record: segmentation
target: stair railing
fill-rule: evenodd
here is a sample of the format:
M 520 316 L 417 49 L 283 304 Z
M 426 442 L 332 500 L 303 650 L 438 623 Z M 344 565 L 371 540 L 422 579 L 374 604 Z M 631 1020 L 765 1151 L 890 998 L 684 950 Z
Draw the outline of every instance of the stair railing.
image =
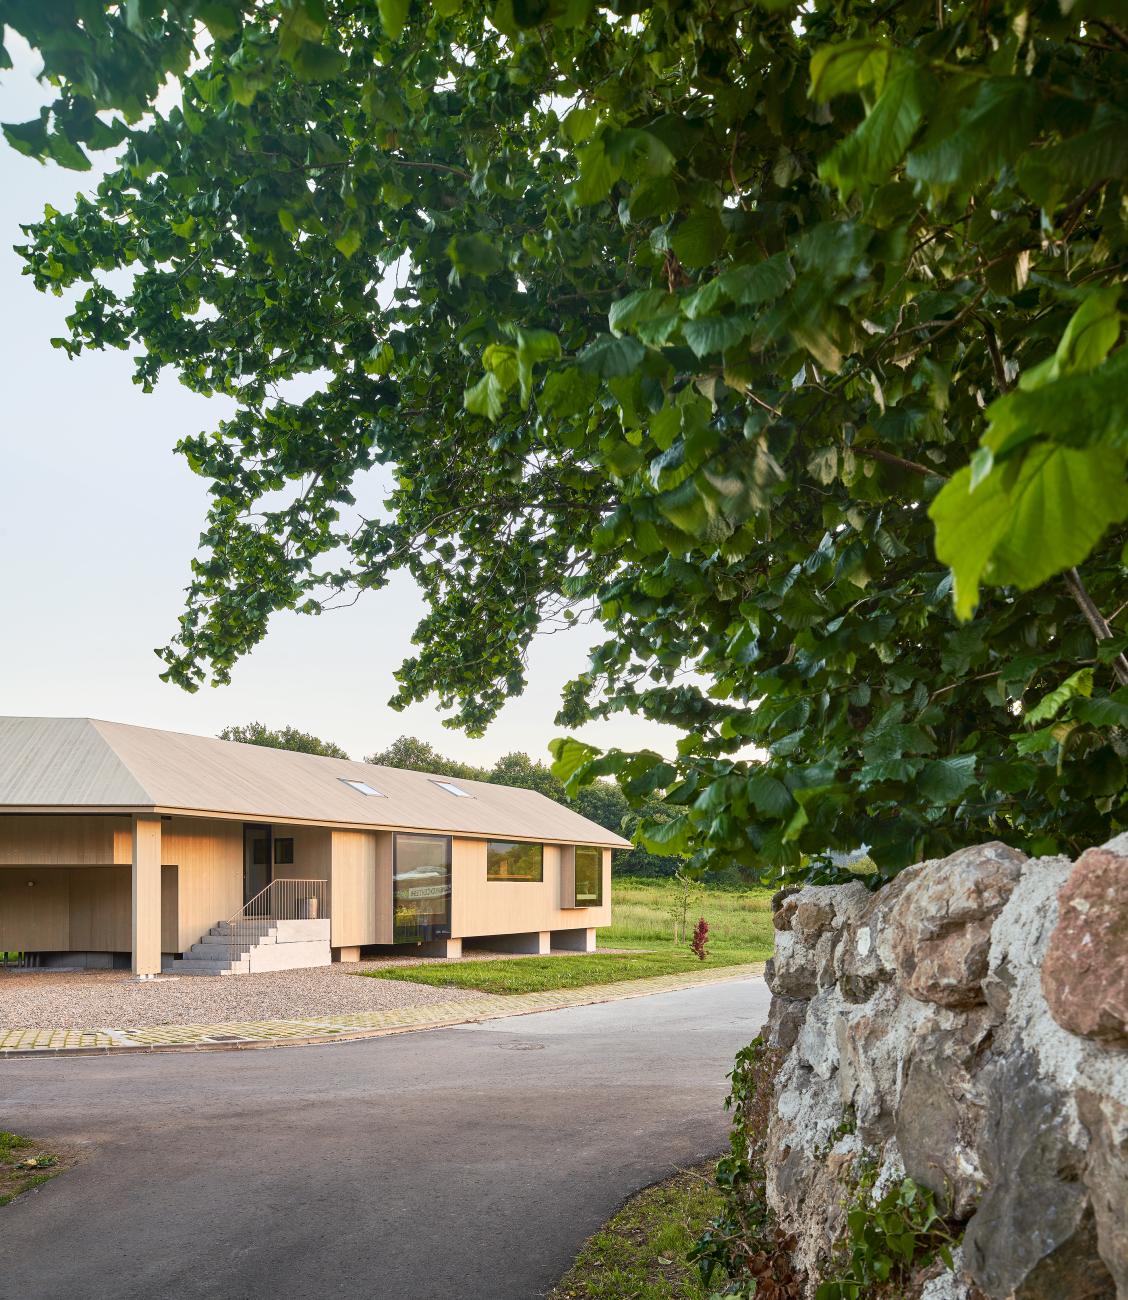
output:
M 326 906 L 327 881 L 320 879 L 299 879 L 281 878 L 273 881 L 243 906 L 226 924 L 229 939 L 237 952 L 248 951 L 274 922 L 289 920 L 312 920 L 328 918 L 328 910 Z

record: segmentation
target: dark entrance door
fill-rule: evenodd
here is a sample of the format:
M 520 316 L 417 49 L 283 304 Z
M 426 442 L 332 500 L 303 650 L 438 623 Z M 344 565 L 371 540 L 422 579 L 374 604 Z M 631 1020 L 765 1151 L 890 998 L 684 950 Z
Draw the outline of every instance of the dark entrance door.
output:
M 244 905 L 263 890 L 270 882 L 272 877 L 271 860 L 272 834 L 270 825 L 244 824 L 244 865 L 243 880 Z

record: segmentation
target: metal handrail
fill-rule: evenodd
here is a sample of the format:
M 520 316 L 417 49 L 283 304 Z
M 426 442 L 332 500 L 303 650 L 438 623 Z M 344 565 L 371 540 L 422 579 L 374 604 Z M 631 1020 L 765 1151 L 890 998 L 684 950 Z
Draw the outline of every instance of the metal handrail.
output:
M 281 878 L 271 882 L 226 922 L 227 939 L 239 951 L 248 951 L 274 922 L 288 920 L 321 919 L 329 916 L 325 905 L 327 881 L 320 879 L 301 879 Z

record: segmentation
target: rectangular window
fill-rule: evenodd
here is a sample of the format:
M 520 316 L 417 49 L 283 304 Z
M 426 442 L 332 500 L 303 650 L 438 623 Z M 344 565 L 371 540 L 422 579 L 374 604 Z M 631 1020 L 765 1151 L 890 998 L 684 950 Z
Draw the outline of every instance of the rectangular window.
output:
M 539 844 L 509 841 L 487 841 L 487 879 L 493 881 L 512 881 L 543 882 L 543 846 Z
M 394 913 L 393 942 L 420 942 L 450 937 L 451 917 L 451 841 L 450 837 L 407 834 L 395 834 L 393 868 Z
M 575 906 L 598 906 L 602 904 L 603 854 L 601 848 L 577 845 L 575 849 Z
M 452 783 L 445 781 L 435 780 L 431 782 L 453 796 L 464 798 L 472 798 L 473 796 Z
M 292 837 L 274 839 L 274 864 L 279 865 L 292 865 L 294 861 L 294 841 Z
M 339 780 L 359 793 L 367 796 L 384 797 L 383 793 L 364 781 L 351 779 L 340 777 Z

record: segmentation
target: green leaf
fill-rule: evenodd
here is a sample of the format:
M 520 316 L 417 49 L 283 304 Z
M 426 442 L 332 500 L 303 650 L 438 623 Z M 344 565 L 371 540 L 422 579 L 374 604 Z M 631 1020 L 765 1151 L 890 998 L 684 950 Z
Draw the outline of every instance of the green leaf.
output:
M 916 779 L 918 789 L 934 804 L 946 805 L 954 802 L 975 782 L 977 757 L 974 753 L 933 760 L 925 764 Z
M 683 265 L 694 268 L 710 265 L 720 258 L 726 241 L 727 235 L 719 214 L 715 208 L 705 208 L 693 213 L 680 224 L 671 239 L 671 246 Z
M 491 420 L 496 420 L 501 414 L 504 408 L 505 387 L 496 373 L 489 372 L 470 388 L 464 391 L 464 407 L 469 412 L 485 416 Z
M 816 102 L 822 103 L 840 94 L 872 88 L 875 93 L 881 93 L 890 64 L 892 55 L 890 44 L 874 39 L 865 39 L 824 46 L 815 52 L 810 61 L 810 95 Z
M 1088 666 L 1074 673 L 1053 690 L 1049 692 L 1033 707 L 1024 714 L 1024 721 L 1031 726 L 1049 721 L 1055 717 L 1063 706 L 1070 700 L 1076 697 L 1091 697 L 1093 685 L 1093 669 Z
M 954 573 L 953 598 L 958 618 L 968 619 L 977 605 L 981 580 L 1029 589 L 1084 559 L 1109 525 L 1128 517 L 1128 500 L 1123 453 L 1102 446 L 1081 451 L 1042 442 L 1013 458 L 1021 463 L 997 467 L 971 492 L 969 468 L 961 469 L 941 491 L 928 511 L 936 527 L 936 554 Z
M 553 756 L 552 772 L 559 780 L 568 782 L 585 766 L 599 755 L 600 751 L 594 747 L 570 737 L 562 737 L 551 740 L 548 747 Z
M 820 177 L 838 188 L 845 198 L 861 186 L 883 182 L 900 162 L 930 107 L 935 94 L 935 85 L 928 72 L 903 59 L 890 76 L 880 96 L 862 124 L 824 159 L 818 168 Z
M 954 87 L 946 87 L 940 111 L 934 116 L 919 144 L 907 157 L 906 174 L 928 186 L 938 198 L 956 190 L 963 192 L 978 181 L 998 173 L 1004 166 L 1016 160 L 1029 143 L 1034 128 L 1038 99 L 1037 85 L 1027 77 L 1001 77 L 979 82 L 970 104 L 965 107 Z
M 562 354 L 561 344 L 556 334 L 546 330 L 532 330 L 518 329 L 516 333 L 517 339 L 517 359 L 518 377 L 522 403 L 527 405 L 532 391 L 533 368 L 536 363 L 559 359 Z
M 334 240 L 334 245 L 346 258 L 351 259 L 361 245 L 361 232 L 354 227 L 344 232 Z
M 311 81 L 321 81 L 333 79 L 343 73 L 348 67 L 348 58 L 339 51 L 324 45 L 303 41 L 290 61 L 298 80 Z
M 747 799 L 760 813 L 770 817 L 781 817 L 786 815 L 793 809 L 794 798 L 781 781 L 765 773 L 756 773 L 749 777 L 746 784 Z
M 618 335 L 631 330 L 642 321 L 667 314 L 676 306 L 677 300 L 672 294 L 658 289 L 643 289 L 630 294 L 612 304 L 608 314 L 608 323 L 612 333 Z
M 410 0 L 377 0 L 377 6 L 382 26 L 389 39 L 394 42 L 399 40 L 406 23 L 410 6 Z
M 685 322 L 683 332 L 686 341 L 696 356 L 700 358 L 710 354 L 720 353 L 734 346 L 752 330 L 753 322 L 743 316 L 709 316 Z
M 456 235 L 447 243 L 446 253 L 459 275 L 469 274 L 482 278 L 487 278 L 501 271 L 505 264 L 502 254 L 491 240 L 482 234 L 475 233 L 468 235 Z
M 601 334 L 579 354 L 578 363 L 582 369 L 607 379 L 631 374 L 640 366 L 647 349 L 635 339 L 628 337 L 617 337 L 607 334 Z
M 1090 293 L 1071 318 L 1055 353 L 1056 371 L 1051 377 L 1072 373 L 1086 373 L 1093 370 L 1104 361 L 1119 337 L 1122 320 L 1118 307 L 1121 285 L 1113 285 Z

